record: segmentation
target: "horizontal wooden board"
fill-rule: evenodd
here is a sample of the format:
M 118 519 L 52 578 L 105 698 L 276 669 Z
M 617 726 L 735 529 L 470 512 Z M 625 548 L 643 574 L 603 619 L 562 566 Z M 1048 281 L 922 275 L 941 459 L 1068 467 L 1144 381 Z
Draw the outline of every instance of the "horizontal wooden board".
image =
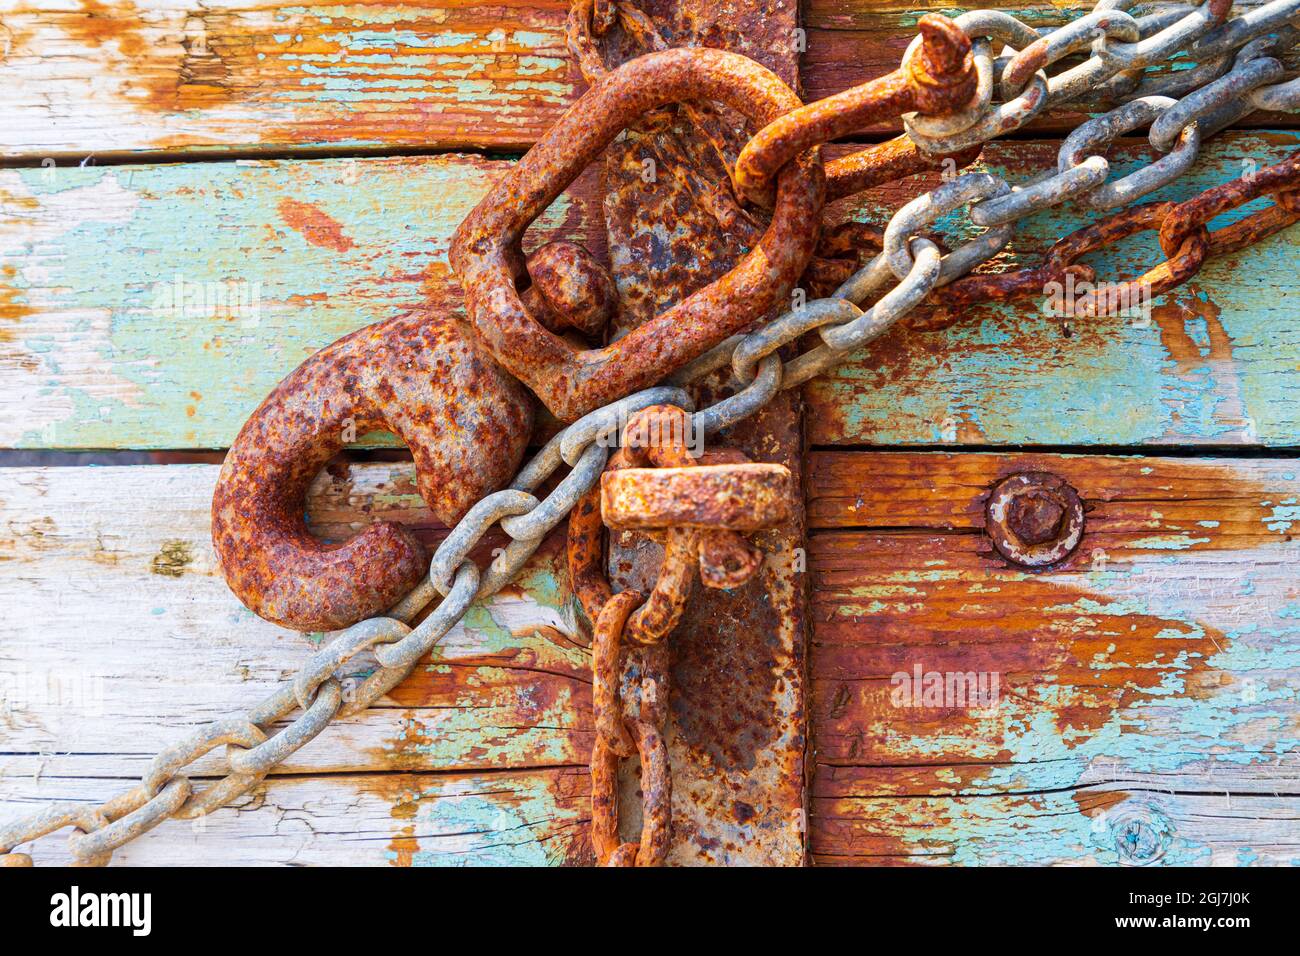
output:
M 141 776 L 153 753 L 205 722 L 236 712 L 264 698 L 313 654 L 319 640 L 270 625 L 246 611 L 226 588 L 207 534 L 214 465 L 147 467 L 0 470 L 0 595 L 7 635 L 0 652 L 0 710 L 6 727 L 0 747 L 0 813 L 7 820 L 51 800 L 106 798 Z M 239 805 L 247 810 L 267 802 L 282 809 L 242 835 L 243 809 L 213 818 L 219 845 L 203 862 L 289 862 L 295 845 L 317 863 L 338 852 L 337 862 L 557 862 L 586 852 L 584 821 L 585 769 L 592 743 L 588 636 L 563 581 L 563 535 L 549 539 L 518 582 L 470 612 L 407 681 L 365 715 L 338 721 L 275 770 L 278 776 L 358 774 L 297 782 L 284 798 L 257 791 Z M 410 466 L 366 465 L 318 480 L 308 511 L 316 531 L 337 540 L 380 517 L 408 522 L 429 543 L 441 536 L 415 490 Z M 123 862 L 171 862 L 190 842 L 188 823 L 167 828 L 182 838 Z M 330 825 L 329 819 L 352 808 L 361 814 L 353 826 Z M 193 766 L 205 780 L 220 769 L 211 755 Z M 261 848 L 239 856 L 244 838 Z M 361 676 L 371 664 L 358 658 L 353 670 Z
M 251 161 L 107 168 L 0 171 L 0 370 L 0 447 L 223 448 L 273 385 L 311 353 L 351 330 L 419 308 L 462 315 L 460 292 L 446 259 L 450 236 L 505 164 L 461 155 L 440 157 L 302 162 Z M 599 213 L 590 188 L 559 198 L 530 235 L 538 242 L 567 237 L 603 249 Z
M 314 350 L 356 327 L 418 307 L 460 314 L 460 292 L 445 257 L 451 232 L 505 164 L 466 156 L 275 161 L 0 171 L 0 448 L 219 448 L 227 446 L 248 414 L 277 381 Z M 1035 302 L 973 309 L 945 329 L 898 328 L 808 390 L 810 439 L 817 444 L 1058 443 L 1130 445 L 1191 443 L 1289 445 L 1300 443 L 1295 326 L 1289 304 L 1300 278 L 1293 267 L 1296 229 L 1242 253 L 1211 263 L 1189 284 L 1156 304 L 1150 319 L 1117 317 L 1074 324 L 1068 333 Z M 1296 133 L 1234 133 L 1211 143 L 1191 174 L 1156 195 L 1176 199 L 1238 176 L 1246 165 L 1277 162 L 1297 146 Z M 603 232 L 594 178 L 577 183 L 539 223 L 531 242 L 560 236 L 582 241 L 603 255 Z M 1052 240 L 1095 217 L 1067 209 L 1030 217 L 996 267 L 1033 263 Z M 988 166 L 1017 182 L 1053 162 L 1054 144 L 1027 141 L 990 146 Z M 932 182 L 919 176 L 838 206 L 830 215 L 877 222 Z M 1154 237 L 1148 233 L 1089 257 L 1101 277 L 1125 278 L 1159 258 Z M 1135 168 L 1149 153 L 1130 145 L 1115 158 L 1119 172 Z M 956 242 L 970 230 L 951 216 L 938 232 Z
M 1185 285 L 1130 313 L 1069 322 L 1046 312 L 1042 295 L 1005 305 L 972 307 L 940 322 L 924 307 L 808 389 L 810 441 L 816 444 L 1170 445 L 1191 444 L 1293 446 L 1300 443 L 1300 394 L 1291 383 L 1300 334 L 1291 318 L 1300 230 L 1294 227 L 1239 253 L 1211 260 Z M 1143 200 L 1179 200 L 1290 156 L 1300 142 L 1293 132 L 1235 133 L 1212 140 L 1188 175 Z M 1053 241 L 1103 217 L 1067 206 L 1023 219 L 1009 247 L 986 268 L 993 271 L 1036 265 Z M 1084 257 L 1102 283 L 1134 279 L 1163 260 L 1154 233 L 1146 232 Z M 1014 183 L 1055 162 L 1056 144 L 1024 142 L 985 150 L 986 167 Z M 867 195 L 854 214 L 879 223 L 920 187 L 916 183 Z M 1150 162 L 1149 149 L 1129 144 L 1110 156 L 1114 177 Z M 941 222 L 939 232 L 949 242 L 959 242 L 974 232 L 968 220 L 954 215 Z M 1212 221 L 1216 229 L 1267 203 L 1259 201 Z
M 1160 839 L 1168 863 L 1300 861 L 1300 816 L 1287 801 L 1300 784 L 1300 704 L 1295 690 L 1300 672 L 1300 589 L 1293 571 L 1300 553 L 1293 526 L 1300 517 L 1300 462 L 1290 460 L 1031 455 L 827 452 L 810 457 L 808 495 L 813 631 L 811 661 L 815 763 L 810 829 L 812 854 L 835 860 L 1009 863 L 1132 862 L 1116 832 Z M 1011 567 L 994 552 L 983 530 L 986 493 L 999 478 L 1022 471 L 1049 471 L 1073 484 L 1088 507 L 1084 540 L 1064 566 L 1039 574 Z
M 815 866 L 942 865 L 1007 866 L 1153 866 L 1288 866 L 1300 859 L 1300 823 L 1294 795 L 1252 797 L 1143 791 L 1112 788 L 1091 788 L 1070 792 L 1018 797 L 934 799 L 924 797 L 900 801 L 872 799 L 813 799 Z
M 566 3 L 555 0 L 518 0 L 485 6 L 455 2 L 287 3 L 282 0 L 217 0 L 197 6 L 175 0 L 17 0 L 7 5 L 0 81 L 7 91 L 7 121 L 0 133 L 0 154 L 31 160 L 69 160 L 97 153 L 159 152 L 204 154 L 386 148 L 525 149 L 543 134 L 584 88 L 565 46 Z M 808 99 L 821 98 L 895 69 L 924 9 L 851 0 L 813 0 L 804 10 L 803 82 Z M 1058 24 L 1064 11 L 1085 12 L 1090 2 L 1034 3 L 992 2 L 1035 25 Z M 1066 115 L 1039 120 L 1038 129 L 1057 128 L 1078 118 Z
M 593 859 L 588 846 L 589 780 L 585 767 L 483 774 L 345 774 L 281 779 L 197 821 L 168 821 L 115 852 L 115 866 L 469 866 L 592 865 Z M 36 785 L 29 779 L 0 778 L 0 801 L 5 814 L 34 811 L 49 799 L 93 803 L 128 781 L 44 777 Z M 70 859 L 64 840 L 52 835 L 29 849 L 37 865 L 66 864 Z

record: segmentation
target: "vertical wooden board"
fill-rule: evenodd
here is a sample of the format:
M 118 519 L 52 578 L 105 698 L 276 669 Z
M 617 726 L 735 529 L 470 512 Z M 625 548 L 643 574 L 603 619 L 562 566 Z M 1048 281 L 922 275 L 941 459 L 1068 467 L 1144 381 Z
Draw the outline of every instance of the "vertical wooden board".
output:
M 420 158 L 225 162 L 0 172 L 0 447 L 218 448 L 227 446 L 251 411 L 280 379 L 314 351 L 355 328 L 415 309 L 461 314 L 461 293 L 446 258 L 451 233 L 507 164 L 464 155 Z M 585 203 L 566 194 L 540 219 L 529 241 L 563 237 L 589 241 Z
M 1293 227 L 1242 252 L 1212 260 L 1189 283 L 1131 314 L 1064 323 L 1043 309 L 1042 295 L 1014 304 L 969 308 L 935 329 L 932 311 L 923 307 L 835 371 L 808 386 L 810 441 L 816 444 L 1088 444 L 1130 446 L 1149 444 L 1296 445 L 1300 434 L 1300 394 L 1290 383 L 1300 342 L 1291 313 L 1300 230 Z M 1287 157 L 1300 143 L 1298 135 L 1284 131 L 1220 135 L 1202 148 L 1200 161 L 1181 179 L 1146 198 L 1180 200 Z M 1060 237 L 1102 217 L 1067 206 L 1022 219 L 1012 243 L 988 268 L 997 271 L 1037 264 L 1043 252 Z M 1104 282 L 1132 278 L 1164 259 L 1153 233 L 1144 233 L 1083 258 Z M 1015 142 L 986 148 L 983 167 L 1015 183 L 1055 162 L 1056 143 Z M 880 224 L 923 186 L 920 179 L 875 191 L 837 211 Z M 1112 175 L 1122 175 L 1149 161 L 1150 149 L 1130 142 L 1112 156 Z M 942 220 L 937 232 L 956 244 L 974 231 L 963 213 Z M 1213 220 L 1218 229 L 1267 203 L 1261 200 Z
M 1093 822 L 1065 819 L 1056 830 L 1067 842 L 1048 839 L 1033 821 L 1050 806 L 1086 816 L 1099 808 L 1084 799 L 1090 786 L 1141 793 L 1162 789 L 1252 801 L 1293 792 L 1300 769 L 1300 704 L 1296 692 L 1300 661 L 1294 525 L 1300 488 L 1295 461 L 1032 455 L 863 453 L 815 453 L 810 464 L 809 502 L 813 583 L 812 706 L 816 766 L 811 851 L 836 856 L 921 855 L 940 845 L 945 862 L 1058 862 L 1083 859 L 1092 850 L 1065 851 Z M 982 530 L 986 492 L 1001 476 L 1034 469 L 1058 474 L 1076 487 L 1089 508 L 1084 541 L 1065 565 L 1039 574 L 1011 567 L 993 552 Z M 1214 827 L 1155 819 L 1142 825 L 1164 830 L 1183 847 L 1169 863 L 1222 858 Z M 1267 825 L 1288 830 L 1282 857 L 1292 859 L 1300 828 L 1292 814 Z M 1109 834 L 1119 807 L 1097 827 Z M 993 688 L 993 703 L 977 694 Z

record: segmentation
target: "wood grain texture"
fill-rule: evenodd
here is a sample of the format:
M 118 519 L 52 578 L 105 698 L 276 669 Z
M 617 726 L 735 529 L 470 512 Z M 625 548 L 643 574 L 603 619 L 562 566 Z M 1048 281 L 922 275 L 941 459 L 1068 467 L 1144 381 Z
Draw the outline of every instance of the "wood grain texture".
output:
M 417 147 L 527 149 L 583 90 L 564 45 L 564 0 L 515 0 L 484 6 L 446 0 L 413 5 L 394 2 L 340 3 L 335 0 L 217 0 L 197 6 L 174 0 L 16 0 L 6 6 L 0 80 L 7 92 L 6 123 L 0 133 L 0 154 L 28 159 L 81 159 L 87 154 L 150 152 L 205 154 Z M 883 4 L 858 0 L 815 0 L 805 5 L 802 74 L 807 99 L 820 98 L 896 69 L 922 12 L 961 8 Z M 1060 22 L 1063 15 L 1085 12 L 1091 3 L 1029 4 L 996 0 L 987 5 L 1007 10 L 1037 26 Z M 1040 119 L 1035 128 L 1058 129 L 1078 117 L 1064 114 Z M 1280 116 L 1256 118 L 1276 126 Z
M 0 172 L 0 448 L 225 448 L 262 397 L 303 358 L 347 331 L 414 307 L 460 313 L 460 292 L 445 258 L 450 234 L 503 165 L 473 156 L 239 162 Z M 1115 317 L 1074 324 L 1068 332 L 1036 302 L 972 309 L 947 329 L 919 330 L 923 312 L 808 389 L 810 440 L 816 444 L 1059 443 L 1129 445 L 1186 443 L 1296 445 L 1300 427 L 1292 300 L 1297 294 L 1294 229 L 1243 253 L 1211 262 L 1192 282 L 1157 302 L 1150 319 Z M 1232 133 L 1213 142 L 1190 174 L 1155 197 L 1179 199 L 1286 156 L 1300 141 L 1294 133 Z M 603 254 L 604 241 L 593 170 L 546 213 L 529 239 L 572 238 Z M 996 268 L 1033 262 L 1054 239 L 1095 218 L 1069 208 L 1028 218 Z M 919 176 L 836 207 L 829 215 L 882 223 L 897 206 L 934 183 Z M 1017 182 L 1053 161 L 1055 144 L 1027 141 L 990 146 L 987 166 Z M 1087 258 L 1103 277 L 1129 277 L 1159 257 L 1153 234 L 1144 234 Z M 1133 169 L 1148 153 L 1130 144 L 1115 159 L 1119 172 Z M 951 216 L 937 230 L 954 243 L 969 234 L 970 226 Z
M 114 866 L 494 866 L 591 865 L 591 855 L 587 847 L 588 785 L 585 771 L 571 768 L 484 774 L 344 774 L 281 779 L 198 821 L 168 821 L 114 853 Z M 34 811 L 46 800 L 98 801 L 108 789 L 125 781 L 43 777 L 37 787 L 27 780 L 0 779 L 0 791 L 5 813 Z M 64 840 L 47 837 L 30 851 L 36 865 L 66 865 L 70 860 Z
M 416 159 L 348 159 L 306 162 L 251 161 L 107 168 L 0 171 L 0 417 L 0 447 L 225 447 L 270 388 L 309 355 L 352 329 L 417 308 L 461 314 L 461 295 L 446 259 L 451 233 L 482 195 L 504 163 L 457 155 Z M 603 232 L 590 185 L 579 194 L 561 196 L 530 233 L 530 242 L 569 237 L 601 251 Z
M 885 445 L 908 444 L 1296 445 L 1300 393 L 1289 383 L 1300 338 L 1292 318 L 1300 230 L 1293 227 L 1240 253 L 1211 260 L 1185 285 L 1152 301 L 1150 310 L 1067 323 L 1046 311 L 1041 295 L 1010 304 L 969 308 L 938 328 L 923 308 L 808 388 L 810 442 L 817 444 Z M 1180 200 L 1291 155 L 1300 139 L 1291 132 L 1236 133 L 1211 140 L 1187 176 L 1148 196 L 1145 201 Z M 1066 206 L 1022 219 L 1011 243 L 986 269 L 994 271 L 1039 264 L 1043 252 L 1061 236 L 1103 217 Z M 1154 233 L 1142 233 L 1083 258 L 1106 283 L 1133 278 L 1163 260 Z M 986 148 L 985 167 L 1014 183 L 1054 162 L 1056 143 L 1025 142 Z M 916 181 L 867 194 L 855 208 L 831 212 L 882 223 L 901 203 L 926 187 Z M 1150 161 L 1149 148 L 1128 143 L 1111 155 L 1113 175 L 1122 175 Z M 951 243 L 961 242 L 975 231 L 963 214 L 941 220 L 937 233 Z M 1258 202 L 1213 220 L 1216 229 L 1265 204 Z
M 819 452 L 810 456 L 808 484 L 814 631 L 812 728 L 816 758 L 810 831 L 813 856 L 825 862 L 1019 863 L 1250 862 L 1293 863 L 1300 858 L 1300 823 L 1293 804 L 1300 772 L 1300 703 L 1295 692 L 1300 671 L 1300 590 L 1295 576 L 1300 468 L 1294 460 L 1127 458 L 1092 456 Z M 1077 489 L 1089 509 L 1084 539 L 1072 558 L 1051 572 L 1031 573 L 1010 567 L 993 552 L 983 532 L 983 500 L 999 477 L 1033 469 L 1060 474 Z
M 207 528 L 215 465 L 0 470 L 0 605 L 7 635 L 0 653 L 0 779 L 6 820 L 73 787 L 80 798 L 107 797 L 141 775 L 151 754 L 199 725 L 260 701 L 312 654 L 319 641 L 254 618 L 230 593 L 216 566 Z M 366 715 L 337 722 L 276 770 L 277 775 L 357 774 L 354 794 L 321 778 L 289 801 L 323 801 L 319 822 L 309 814 L 301 825 L 325 846 L 348 844 L 352 828 L 331 831 L 328 818 L 360 800 L 371 823 L 399 817 L 408 787 L 428 781 L 430 821 L 461 812 L 459 803 L 431 800 L 445 787 L 482 786 L 485 771 L 516 772 L 500 792 L 501 812 L 509 817 L 525 800 L 532 826 L 562 830 L 578 818 L 586 785 L 558 784 L 567 770 L 586 767 L 591 743 L 588 637 L 565 586 L 562 533 L 549 539 L 518 582 L 469 612 L 410 678 Z M 412 524 L 427 542 L 441 535 L 416 493 L 410 465 L 366 465 L 318 480 L 310 500 L 309 518 L 319 533 L 338 540 L 380 516 Z M 471 831 L 448 824 L 446 833 L 480 833 L 448 844 L 466 863 L 508 859 L 513 840 L 521 843 L 519 863 L 586 851 L 583 840 L 556 852 L 524 834 L 491 841 L 492 826 Z M 209 861 L 268 862 L 294 844 L 237 857 L 233 845 Z M 356 862 L 384 862 L 383 843 L 357 849 Z M 194 765 L 197 776 L 209 777 L 220 765 L 211 756 Z M 392 771 L 438 772 L 439 777 L 398 778 Z M 488 786 L 474 804 L 489 807 L 496 798 Z M 244 806 L 279 799 L 256 792 Z M 358 658 L 353 669 L 361 677 L 371 664 Z M 160 862 L 160 849 L 142 859 Z M 386 794 L 392 806 L 376 808 Z

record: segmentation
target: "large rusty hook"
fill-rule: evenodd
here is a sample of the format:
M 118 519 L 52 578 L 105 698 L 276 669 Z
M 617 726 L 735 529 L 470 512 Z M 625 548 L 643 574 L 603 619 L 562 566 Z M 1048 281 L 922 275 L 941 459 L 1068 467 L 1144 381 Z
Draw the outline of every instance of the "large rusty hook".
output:
M 380 428 L 403 438 L 413 455 L 419 492 L 438 520 L 451 525 L 479 498 L 507 482 L 521 459 L 531 429 L 532 407 L 526 391 L 485 353 L 462 323 L 417 312 L 368 326 L 342 338 L 306 360 L 271 392 L 242 428 L 225 459 L 212 500 L 212 538 L 229 586 L 247 607 L 270 621 L 300 630 L 334 630 L 389 609 L 429 570 L 426 550 L 408 529 L 391 522 L 374 523 L 343 544 L 330 544 L 314 536 L 306 526 L 304 498 L 309 485 L 325 463 L 355 437 Z
M 731 271 L 605 348 L 581 350 L 547 329 L 522 299 L 515 281 L 525 273 L 520 244 L 525 230 L 623 129 L 649 111 L 674 102 L 708 100 L 726 103 L 759 128 L 802 105 L 796 94 L 772 72 L 742 55 L 706 48 L 662 50 L 631 60 L 596 83 L 494 186 L 459 227 L 452 241 L 451 260 L 465 290 L 466 308 L 482 340 L 498 361 L 529 386 L 558 418 L 567 422 L 609 401 L 656 382 L 768 312 L 787 295 L 804 270 L 815 246 L 825 186 L 818 150 L 804 151 L 779 172 L 772 221 L 766 232 Z

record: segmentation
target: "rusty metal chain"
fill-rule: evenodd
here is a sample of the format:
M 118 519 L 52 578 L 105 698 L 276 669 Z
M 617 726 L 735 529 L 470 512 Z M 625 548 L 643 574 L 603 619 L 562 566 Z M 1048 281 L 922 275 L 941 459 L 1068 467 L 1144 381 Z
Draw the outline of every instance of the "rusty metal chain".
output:
M 593 706 L 596 734 L 591 761 L 593 849 L 602 866 L 653 866 L 662 862 L 670 845 L 672 781 L 665 736 L 670 688 L 671 653 L 666 639 L 679 620 L 689 598 L 697 571 L 705 587 L 734 588 L 746 583 L 761 567 L 762 555 L 743 535 L 774 526 L 788 519 L 794 494 L 792 474 L 783 465 L 751 463 L 740 452 L 722 448 L 709 450 L 697 460 L 686 449 L 694 425 L 688 411 L 672 404 L 641 409 L 624 427 L 619 450 L 613 455 L 598 487 L 593 487 L 575 508 L 568 527 L 568 563 L 572 587 L 592 624 Z M 656 581 L 648 596 L 631 589 L 614 594 L 604 569 L 603 529 L 633 531 L 660 540 L 666 552 Z M 617 771 L 619 759 L 638 756 L 642 797 L 641 840 L 622 844 L 618 837 Z
M 569 534 L 587 535 L 574 584 L 595 626 L 593 658 L 598 690 L 598 847 L 606 861 L 650 863 L 663 858 L 671 816 L 663 718 L 668 686 L 665 642 L 698 565 L 707 582 L 733 581 L 756 561 L 733 536 L 748 527 L 707 521 L 694 511 L 702 477 L 663 487 L 666 473 L 749 468 L 740 462 L 655 464 L 624 447 L 606 472 L 609 449 L 647 407 L 669 405 L 707 434 L 752 415 L 778 392 L 825 373 L 944 288 L 947 305 L 1013 298 L 1071 276 L 1093 276 L 1077 259 L 1099 245 L 1144 229 L 1156 229 L 1167 260 L 1135 281 L 1162 292 L 1192 276 L 1210 254 L 1233 252 L 1300 219 L 1300 161 L 1297 157 L 1188 200 L 1133 207 L 1060 240 L 1037 267 L 996 275 L 965 275 L 1003 248 L 1037 196 L 1094 195 L 1097 209 L 1143 194 L 1155 174 L 1105 186 L 1104 160 L 1090 152 L 1117 134 L 1150 122 L 1152 143 L 1182 163 L 1205 133 L 1254 109 L 1292 109 L 1300 100 L 1300 81 L 1281 82 L 1275 52 L 1292 42 L 1300 0 L 1277 0 L 1228 21 L 1223 0 L 1133 18 L 1127 0 L 1103 0 L 1092 13 L 1054 31 L 1037 31 L 997 11 L 975 11 L 954 21 L 927 15 L 898 72 L 806 107 L 775 77 L 744 57 L 713 50 L 659 49 L 604 77 L 599 74 L 585 110 L 573 110 L 487 197 L 457 232 L 453 258 L 466 286 L 467 307 L 488 348 L 571 423 L 552 438 L 506 487 L 469 508 L 438 548 L 421 583 L 388 612 L 340 630 L 271 695 L 244 711 L 206 725 L 155 756 L 138 784 L 102 805 L 62 804 L 0 829 L 0 865 L 31 865 L 16 847 L 69 827 L 71 855 L 78 865 L 106 865 L 115 850 L 169 818 L 198 818 L 246 794 L 338 717 L 359 713 L 402 681 L 477 599 L 489 597 L 515 578 L 546 535 L 577 505 Z M 761 127 L 734 164 L 736 194 L 775 211 L 753 261 L 605 349 L 585 352 L 557 344 L 556 330 L 599 331 L 613 288 L 587 253 L 557 248 L 524 260 L 519 244 L 524 229 L 621 127 L 665 105 L 702 98 L 725 102 Z M 796 282 L 813 253 L 823 196 L 821 164 L 809 148 L 907 110 L 907 134 L 828 166 L 831 197 L 926 168 L 1022 124 L 1050 105 L 1073 103 L 1096 87 L 1124 103 L 1067 138 L 1058 160 L 1059 184 L 1033 194 L 1046 180 L 1017 189 L 989 173 L 962 175 L 901 207 L 878 238 L 880 252 L 831 293 L 740 335 Z M 601 516 L 610 527 L 654 528 L 670 546 L 657 597 L 611 595 L 592 570 Z M 651 825 L 640 844 L 617 844 L 612 785 L 616 760 L 639 751 Z M 950 252 L 920 235 L 936 218 L 963 209 L 988 231 Z M 735 394 L 697 412 L 683 385 L 725 366 L 731 368 Z M 645 31 L 625 3 L 588 2 L 577 9 L 604 31 L 618 18 Z M 1214 215 L 1268 193 L 1277 204 L 1213 233 L 1205 225 Z M 1143 78 L 1140 71 L 1184 49 L 1198 65 L 1176 81 Z M 197 791 L 185 768 L 223 747 L 224 775 Z M 484 570 L 469 555 L 495 525 L 511 539 Z M 821 344 L 784 362 L 777 351 L 814 330 Z M 1085 47 L 1092 53 L 1083 63 L 1048 79 L 1044 68 Z M 565 465 L 570 469 L 545 498 L 535 492 Z M 993 59 L 994 40 L 1022 47 L 1012 56 Z M 613 674 L 631 656 L 639 690 L 624 670 L 616 688 Z M 708 108 L 691 106 L 693 122 L 710 123 Z M 669 383 L 610 399 L 665 377 Z M 372 666 L 359 682 L 343 672 Z M 661 524 L 647 525 L 630 516 L 650 514 Z M 569 273 L 587 271 L 575 290 Z M 744 486 L 755 501 L 765 486 Z

